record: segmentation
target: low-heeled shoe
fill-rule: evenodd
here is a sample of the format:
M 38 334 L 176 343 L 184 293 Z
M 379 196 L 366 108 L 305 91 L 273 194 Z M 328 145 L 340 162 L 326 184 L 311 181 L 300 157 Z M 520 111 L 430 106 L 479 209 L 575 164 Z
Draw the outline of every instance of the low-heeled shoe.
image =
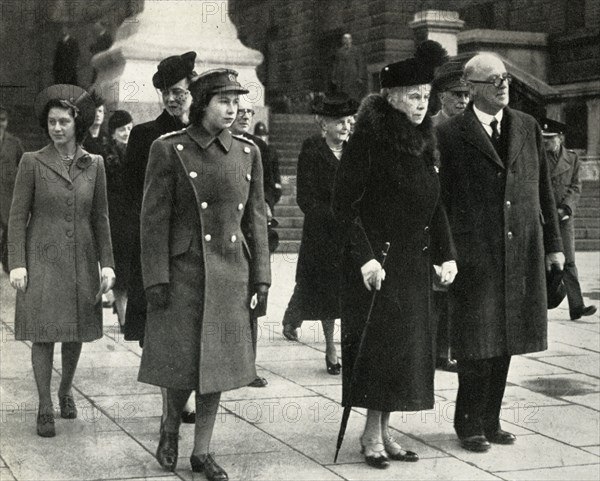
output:
M 194 411 L 183 411 L 181 415 L 181 419 L 182 423 L 190 424 L 194 424 L 196 419 L 196 412 Z
M 449 372 L 457 373 L 458 369 L 457 366 L 457 361 L 453 359 L 443 358 L 441 358 L 436 361 L 436 368 Z
M 178 433 L 173 433 L 165 431 L 163 428 L 160 434 L 160 438 L 157 450 L 156 457 L 161 466 L 168 471 L 175 471 L 178 458 Z
M 460 439 L 461 445 L 464 449 L 475 452 L 485 452 L 489 450 L 491 446 L 485 436 L 481 435 L 472 435 L 474 436 L 465 437 Z
M 268 385 L 268 381 L 263 377 L 257 376 L 252 382 L 247 385 L 250 387 L 259 388 L 263 388 L 267 386 Z
M 516 436 L 504 430 L 499 429 L 492 433 L 486 433 L 485 437 L 489 442 L 497 444 L 509 445 L 513 444 L 516 440 Z
M 59 397 L 59 401 L 60 411 L 61 417 L 65 419 L 73 419 L 77 418 L 77 409 L 72 395 L 65 395 Z
M 56 436 L 55 427 L 54 413 L 42 413 L 38 412 L 36 423 L 37 423 L 37 434 L 42 437 L 52 437 Z
M 282 333 L 283 333 L 284 337 L 291 341 L 299 341 L 299 339 L 297 333 L 297 329 L 295 328 L 290 325 L 284 325 Z
M 361 452 L 364 456 L 366 464 L 372 467 L 379 469 L 384 469 L 388 468 L 390 464 L 389 459 L 386 454 L 385 450 L 380 451 L 378 455 L 366 455 L 366 449 L 365 445 L 363 445 L 361 440 Z M 381 442 L 376 444 L 382 444 Z
M 589 316 L 595 314 L 597 310 L 596 306 L 592 305 L 588 306 L 583 306 L 580 308 L 570 311 L 570 316 L 571 320 L 576 320 L 582 317 Z
M 193 472 L 204 472 L 206 477 L 210 481 L 228 481 L 228 476 L 225 470 L 212 458 L 211 454 L 207 454 L 203 460 L 198 456 L 192 455 L 190 458 L 190 462 Z
M 333 363 L 330 362 L 326 355 L 325 359 L 326 363 L 326 367 L 328 374 L 333 375 L 339 375 L 341 371 L 341 365 L 339 362 Z
M 412 451 L 402 449 L 402 448 L 395 440 L 392 436 L 386 438 L 384 435 L 384 447 L 387 454 L 389 458 L 396 461 L 411 462 L 415 462 L 419 460 L 418 454 Z

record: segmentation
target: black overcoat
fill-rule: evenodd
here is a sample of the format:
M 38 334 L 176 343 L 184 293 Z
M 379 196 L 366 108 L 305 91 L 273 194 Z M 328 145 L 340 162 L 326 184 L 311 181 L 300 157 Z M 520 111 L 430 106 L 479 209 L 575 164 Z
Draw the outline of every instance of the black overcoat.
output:
M 302 237 L 297 266 L 296 276 L 300 297 L 300 310 L 304 319 L 334 319 L 340 317 L 339 298 L 340 277 L 339 272 L 340 244 L 339 229 L 331 208 L 332 193 L 336 174 L 340 161 L 335 157 L 322 135 L 317 135 L 304 140 L 298 160 L 297 177 L 297 203 L 304 214 Z
M 151 143 L 163 134 L 182 129 L 185 125 L 178 119 L 164 111 L 153 121 L 137 125 L 131 131 L 125 156 L 125 163 L 123 176 L 128 186 L 127 190 L 129 197 L 127 204 L 127 211 L 128 221 L 123 223 L 129 226 L 127 233 L 130 240 L 130 272 L 127 285 L 128 299 L 124 329 L 125 340 L 143 340 L 147 312 L 146 301 L 143 285 L 140 257 L 140 217 L 143 195 L 145 175 Z
M 395 109 L 380 95 L 371 95 L 364 100 L 359 110 L 356 128 L 342 157 L 335 185 L 333 200 L 334 215 L 343 223 L 345 244 L 342 260 L 343 277 L 342 296 L 343 404 L 388 412 L 432 408 L 434 403 L 433 390 L 436 320 L 432 313 L 431 289 L 433 265 L 454 259 L 454 250 L 445 211 L 440 202 L 440 187 L 434 163 L 436 156 L 435 138 L 430 117 L 416 128 L 404 114 Z M 366 335 L 365 348 L 357 361 L 357 352 L 372 294 L 364 287 L 360 267 L 372 259 L 381 260 L 380 254 L 386 242 L 391 244 L 385 268 L 386 277 L 377 296 Z
M 257 284 L 270 284 L 270 261 L 268 252 L 266 210 L 263 191 L 262 167 L 259 151 L 253 143 L 224 129 L 216 139 L 200 126 L 192 126 L 182 131 L 166 135 L 153 143 L 148 164 L 141 218 L 142 265 L 145 288 L 160 284 L 169 284 L 169 302 L 165 309 L 149 306 L 139 381 L 176 389 L 196 389 L 200 394 L 223 391 L 244 386 L 256 378 L 255 357 L 256 319 L 251 315 L 250 300 Z
M 449 292 L 451 316 L 451 349 L 456 359 L 478 359 L 540 351 L 547 348 L 547 309 L 544 254 L 563 250 L 541 131 L 533 117 L 509 108 L 504 109 L 501 131 L 506 153 L 502 161 L 471 107 L 438 127 L 438 144 L 441 156 L 441 178 L 446 206 L 457 250 L 458 274 Z

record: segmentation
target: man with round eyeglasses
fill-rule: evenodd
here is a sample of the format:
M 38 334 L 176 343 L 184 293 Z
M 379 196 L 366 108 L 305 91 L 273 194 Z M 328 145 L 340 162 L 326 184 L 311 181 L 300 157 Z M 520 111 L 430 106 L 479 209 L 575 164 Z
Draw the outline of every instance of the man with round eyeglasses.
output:
M 465 66 L 463 78 L 469 87 L 472 100 L 463 114 L 455 116 L 437 127 L 439 149 L 441 157 L 440 180 L 457 251 L 458 274 L 449 291 L 451 349 L 458 362 L 459 384 L 454 421 L 454 427 L 464 449 L 483 453 L 491 448 L 491 443 L 508 445 L 515 442 L 515 436 L 500 427 L 500 410 L 512 355 L 541 351 L 547 348 L 547 311 L 546 272 L 553 268 L 563 270 L 564 264 L 563 247 L 541 129 L 532 116 L 508 107 L 511 78 L 499 57 L 488 53 L 475 55 Z

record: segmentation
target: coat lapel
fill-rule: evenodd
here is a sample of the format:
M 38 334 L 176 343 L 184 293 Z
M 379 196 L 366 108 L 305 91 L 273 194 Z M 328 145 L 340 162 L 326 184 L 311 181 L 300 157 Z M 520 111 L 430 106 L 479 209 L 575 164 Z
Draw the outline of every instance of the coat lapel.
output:
M 89 161 L 84 161 L 88 159 L 80 159 L 87 155 L 89 158 L 89 154 L 78 145 L 73 163 L 70 168 L 70 176 L 73 182 L 82 172 L 88 168 L 91 162 L 91 157 Z
M 504 169 L 504 165 L 498 154 L 493 146 L 489 136 L 477 118 L 471 107 L 464 112 L 462 121 L 460 127 L 461 133 L 465 141 L 471 144 L 486 156 L 490 160 Z
M 572 168 L 571 164 L 569 163 L 568 158 L 564 151 L 564 147 L 561 146 L 561 149 L 559 154 L 558 159 L 551 172 L 551 177 L 555 177 L 558 176 Z
M 56 149 L 52 143 L 35 153 L 37 154 L 35 156 L 38 161 L 68 182 L 71 183 L 71 180 L 67 171 Z
M 514 163 L 522 149 L 526 141 L 529 136 L 529 132 L 524 128 L 522 119 L 514 115 L 511 109 L 507 107 L 504 111 L 504 115 L 506 116 L 506 132 L 502 132 L 502 135 L 507 135 L 507 169 Z

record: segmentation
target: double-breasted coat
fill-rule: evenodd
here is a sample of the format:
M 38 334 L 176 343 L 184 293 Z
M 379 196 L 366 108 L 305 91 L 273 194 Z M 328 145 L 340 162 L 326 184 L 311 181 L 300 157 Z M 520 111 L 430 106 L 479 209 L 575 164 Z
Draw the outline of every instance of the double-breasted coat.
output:
M 359 110 L 355 130 L 343 154 L 335 183 L 333 198 L 333 212 L 342 224 L 345 240 L 342 262 L 342 300 L 343 404 L 388 412 L 433 408 L 434 400 L 433 389 L 436 325 L 431 296 L 433 265 L 454 259 L 453 244 L 445 212 L 440 200 L 440 187 L 435 166 L 436 152 L 434 131 L 429 116 L 418 126 L 414 126 L 403 113 L 395 109 L 381 95 L 371 95 L 364 100 Z M 385 266 L 386 276 L 378 293 L 366 332 L 364 349 L 358 357 L 358 350 L 372 296 L 363 283 L 360 267 L 372 259 L 380 260 L 386 242 L 391 243 Z
M 4 137 L 0 145 L 0 224 L 4 230 L 8 225 L 8 221 L 12 200 L 14 185 L 19 162 L 24 152 L 21 141 L 15 136 L 5 131 Z
M 573 151 L 561 146 L 558 153 L 555 157 L 548 155 L 548 161 L 555 202 L 557 207 L 566 206 L 570 209 L 570 216 L 573 217 L 581 194 L 581 183 L 579 175 L 580 166 L 577 154 Z
M 123 168 L 123 178 L 127 186 L 128 199 L 126 212 L 121 215 L 128 217 L 128 222 L 122 222 L 123 226 L 129 225 L 126 235 L 131 239 L 128 254 L 130 271 L 126 286 L 128 297 L 124 334 L 126 340 L 143 340 L 147 309 L 142 277 L 140 254 L 140 217 L 143 195 L 146 170 L 151 144 L 159 137 L 167 133 L 182 129 L 185 125 L 177 118 L 172 116 L 165 110 L 155 120 L 134 126 L 130 134 L 125 157 L 125 164 Z
M 533 116 L 505 107 L 501 126 L 501 158 L 470 105 L 466 111 L 441 124 L 438 128 L 438 144 L 441 156 L 441 179 L 445 202 L 457 250 L 458 274 L 449 291 L 451 319 L 451 350 L 457 359 L 482 359 L 544 350 L 547 346 L 547 306 L 544 256 L 548 253 L 562 251 L 562 245 L 541 131 Z
M 104 163 L 101 156 L 90 154 L 78 147 L 73 162 L 68 172 L 53 144 L 49 144 L 40 151 L 24 153 L 18 169 L 9 221 L 9 268 L 27 268 L 28 284 L 25 292 L 17 291 L 15 321 L 15 339 L 37 342 L 87 342 L 102 338 L 102 308 L 100 292 L 100 267 L 114 267 L 108 217 Z
M 317 135 L 304 140 L 298 160 L 297 181 L 297 203 L 304 214 L 303 228 L 296 273 L 297 291 L 299 295 L 299 307 L 303 319 L 334 319 L 340 317 L 339 297 L 340 279 L 340 230 L 331 208 L 332 194 L 337 170 L 340 162 L 328 146 L 324 137 Z
M 261 159 L 257 146 L 243 137 L 233 136 L 226 128 L 215 138 L 200 126 L 192 126 L 182 131 L 165 136 L 153 143 L 147 170 L 141 220 L 141 257 L 145 289 L 160 284 L 169 284 L 169 303 L 165 309 L 149 306 L 139 381 L 177 389 L 195 389 L 201 394 L 227 390 L 247 385 L 256 377 L 254 340 L 256 335 L 256 320 L 250 310 L 250 301 L 256 284 L 270 284 L 270 266 Z

